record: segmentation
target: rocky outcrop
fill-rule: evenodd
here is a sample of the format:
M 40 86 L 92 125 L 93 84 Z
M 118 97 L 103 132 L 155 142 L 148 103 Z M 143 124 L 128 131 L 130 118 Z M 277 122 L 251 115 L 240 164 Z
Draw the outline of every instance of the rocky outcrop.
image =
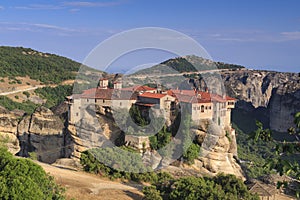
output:
M 246 115 L 253 118 L 252 123 L 255 128 L 255 119 L 263 122 L 266 127 L 279 132 L 286 132 L 289 127 L 293 126 L 293 118 L 295 113 L 300 111 L 300 99 L 299 95 L 300 91 L 300 78 L 299 73 L 288 73 L 269 71 L 241 69 L 239 70 L 225 70 L 220 72 L 226 89 L 227 95 L 237 98 L 238 102 L 235 109 L 233 109 L 233 114 L 242 115 Z M 202 89 L 206 87 L 206 85 L 202 79 L 190 79 L 196 88 Z M 235 123 L 242 126 L 237 119 Z
M 82 109 L 83 118 L 76 124 L 68 123 L 68 132 L 69 138 L 66 142 L 73 147 L 67 149 L 71 154 L 70 156 L 79 161 L 81 153 L 82 152 L 88 149 L 100 147 L 111 147 L 115 146 L 115 141 L 121 133 L 120 129 L 116 126 L 113 120 L 111 111 L 106 111 L 102 107 L 101 109 L 97 108 L 96 110 L 94 106 L 90 106 L 83 110 Z
M 295 126 L 293 122 L 293 120 L 295 113 L 300 111 L 300 84 L 299 82 L 297 87 L 295 84 L 295 88 L 291 88 L 291 83 L 287 84 L 285 84 L 280 86 L 276 89 L 274 89 L 272 94 L 268 108 L 270 112 L 270 128 L 279 132 L 286 132 L 289 127 L 291 127 Z
M 0 144 L 1 142 L 5 143 L 8 149 L 11 153 L 16 154 L 20 149 L 19 145 L 19 141 L 17 138 L 17 129 L 19 118 L 20 120 L 21 116 L 25 113 L 17 110 L 13 111 L 10 111 L 2 107 L 0 107 Z
M 261 114 L 262 107 L 266 109 L 262 112 L 265 117 L 270 129 L 280 132 L 286 132 L 289 127 L 293 126 L 293 118 L 295 113 L 300 110 L 300 78 L 298 73 L 288 73 L 254 70 L 241 70 L 237 71 L 222 72 L 222 74 L 228 95 L 235 97 L 241 102 L 237 104 L 237 109 L 242 109 L 254 115 Z
M 244 177 L 243 172 L 241 168 L 235 159 L 237 153 L 235 136 L 235 132 L 229 127 L 222 129 L 210 120 L 202 120 L 198 129 L 193 129 L 192 132 L 196 135 L 196 139 L 201 146 L 201 151 L 200 155 L 195 163 L 195 167 L 200 168 L 200 170 L 206 171 L 208 174 L 215 175 L 218 173 L 222 172 L 226 174 L 233 174 L 237 176 L 242 178 Z
M 34 152 L 36 155 L 38 160 L 47 163 L 54 163 L 57 159 L 65 156 L 65 143 L 64 124 L 58 116 L 54 115 L 52 111 L 47 108 L 43 107 L 38 107 L 32 115 L 24 117 L 18 125 L 18 136 L 20 143 L 21 150 L 19 151 L 18 155 L 26 157 L 30 156 L 30 152 Z

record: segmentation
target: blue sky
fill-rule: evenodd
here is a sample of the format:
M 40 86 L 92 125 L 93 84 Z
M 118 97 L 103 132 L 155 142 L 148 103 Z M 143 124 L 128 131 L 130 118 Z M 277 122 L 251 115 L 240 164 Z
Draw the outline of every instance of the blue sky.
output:
M 249 68 L 281 71 L 300 72 L 300 0 L 275 0 L 271 1 L 253 0 L 249 1 L 237 0 L 177 1 L 142 0 L 70 1 L 57 0 L 39 1 L 18 0 L 10 1 L 6 0 L 0 2 L 0 45 L 19 46 L 29 47 L 41 51 L 53 53 L 65 56 L 81 62 L 93 48 L 108 37 L 125 30 L 141 27 L 162 27 L 176 30 L 188 35 L 201 44 L 208 52 L 214 60 L 244 65 Z M 133 55 L 130 62 L 120 59 L 115 66 L 136 65 L 152 62 L 159 62 L 172 56 L 168 54 L 145 52 L 151 55 L 138 55 L 135 62 Z

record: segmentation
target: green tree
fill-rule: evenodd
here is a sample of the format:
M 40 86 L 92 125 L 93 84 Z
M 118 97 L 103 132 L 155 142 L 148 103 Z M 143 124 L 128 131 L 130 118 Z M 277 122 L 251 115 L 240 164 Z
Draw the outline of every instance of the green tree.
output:
M 60 200 L 64 199 L 63 193 L 64 191 L 62 188 L 55 184 L 54 180 L 48 175 L 45 172 L 40 166 L 27 159 L 21 158 L 16 158 L 11 154 L 4 147 L 0 147 L 0 189 L 0 199 L 29 199 L 36 200 L 34 199 Z
M 295 136 L 295 142 L 283 142 L 277 143 L 274 149 L 276 150 L 276 154 L 280 156 L 279 159 L 269 159 L 265 166 L 266 168 L 270 169 L 274 169 L 281 175 L 285 174 L 293 177 L 294 181 L 298 182 L 298 186 L 295 190 L 295 193 L 298 198 L 300 197 L 300 168 L 299 163 L 294 159 L 300 152 L 300 142 L 299 138 L 300 134 L 300 112 L 297 112 L 294 117 L 295 127 L 288 128 L 288 131 L 290 134 Z M 261 123 L 257 123 L 257 130 L 252 134 L 250 138 L 256 142 L 260 140 L 268 142 L 273 140 L 271 136 L 270 130 L 263 130 Z M 284 185 L 286 187 L 289 185 L 285 182 L 278 182 L 278 188 Z
M 155 188 L 157 187 L 153 186 L 147 186 L 149 187 L 144 187 L 142 191 L 143 192 L 145 196 L 144 195 L 144 200 L 163 200 L 161 196 L 160 195 L 160 191 Z
M 193 164 L 195 159 L 199 157 L 200 150 L 200 146 L 198 144 L 192 143 L 188 148 L 183 154 L 183 158 L 187 161 L 188 164 Z

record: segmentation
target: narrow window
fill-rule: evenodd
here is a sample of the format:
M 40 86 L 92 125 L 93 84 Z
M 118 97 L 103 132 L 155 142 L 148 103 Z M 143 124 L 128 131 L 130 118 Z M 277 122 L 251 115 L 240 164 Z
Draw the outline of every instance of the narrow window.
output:
M 204 106 L 202 104 L 201 108 L 201 112 L 204 112 Z

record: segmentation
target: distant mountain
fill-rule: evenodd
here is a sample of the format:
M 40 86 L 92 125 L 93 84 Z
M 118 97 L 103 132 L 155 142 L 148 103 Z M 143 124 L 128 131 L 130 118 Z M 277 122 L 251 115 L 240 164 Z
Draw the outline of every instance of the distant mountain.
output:
M 193 55 L 188 55 L 190 56 L 179 57 L 167 60 L 161 63 L 150 68 L 144 69 L 134 73 L 134 75 L 143 74 L 151 74 L 157 72 L 163 73 L 163 74 L 175 72 L 177 73 L 194 72 L 207 70 L 220 69 L 238 69 L 245 68 L 244 66 L 233 64 L 229 64 L 221 62 L 217 62 L 207 59 Z
M 5 77 L 28 76 L 32 79 L 38 80 L 44 83 L 60 83 L 65 80 L 75 79 L 76 73 L 79 69 L 81 65 L 80 63 L 74 61 L 64 57 L 52 54 L 39 52 L 35 50 L 29 48 L 17 47 L 12 47 L 0 46 L 0 77 Z

